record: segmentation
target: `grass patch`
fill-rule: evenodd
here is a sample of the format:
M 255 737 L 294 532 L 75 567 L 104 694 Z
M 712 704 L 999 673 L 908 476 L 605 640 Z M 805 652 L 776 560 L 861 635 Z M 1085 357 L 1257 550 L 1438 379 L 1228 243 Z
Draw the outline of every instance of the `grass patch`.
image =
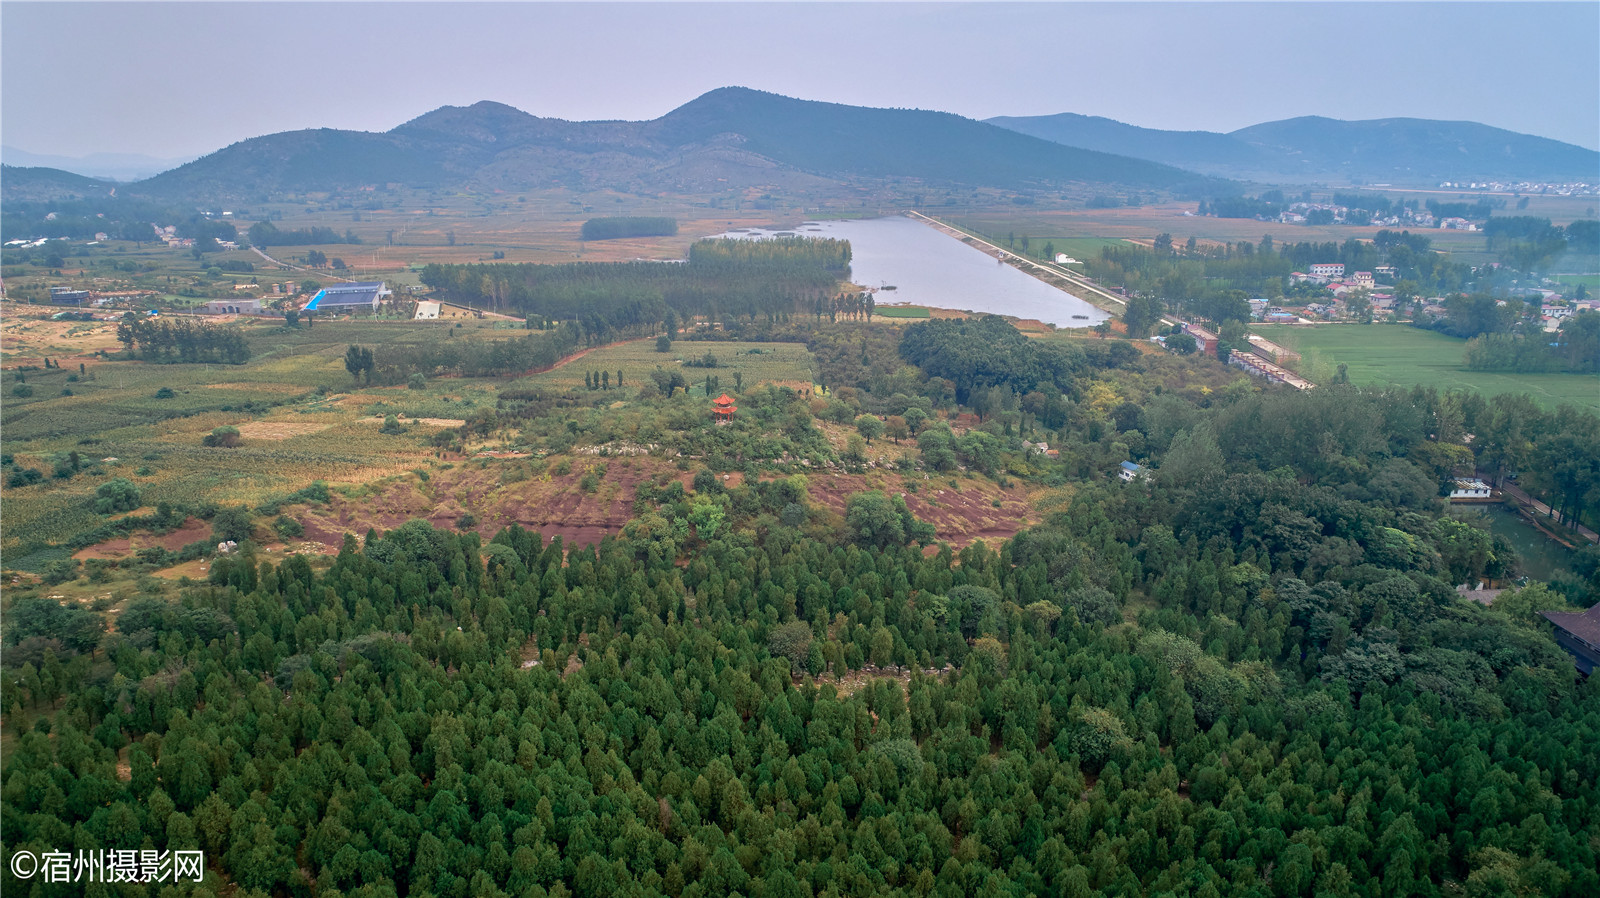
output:
M 1339 363 L 1347 365 L 1351 382 L 1361 385 L 1390 384 L 1407 387 L 1422 385 L 1444 390 L 1458 388 L 1470 389 L 1487 397 L 1504 393 L 1526 393 L 1550 409 L 1564 403 L 1600 410 L 1600 379 L 1582 374 L 1527 374 L 1470 371 L 1462 365 L 1466 341 L 1430 331 L 1399 325 L 1324 325 L 1313 327 L 1262 325 L 1252 329 L 1268 339 L 1302 353 L 1303 357 L 1298 369 L 1319 384 L 1330 380 Z
M 873 315 L 877 317 L 896 319 L 922 319 L 929 318 L 931 314 L 928 308 L 919 306 L 876 306 Z
M 734 390 L 734 373 L 742 375 L 742 387 L 747 390 L 761 383 L 812 383 L 813 356 L 803 345 L 790 343 L 722 342 L 683 340 L 673 342 L 668 353 L 657 352 L 655 340 L 646 338 L 596 349 L 554 370 L 520 379 L 509 385 L 508 389 L 528 388 L 583 389 L 586 374 L 599 371 L 609 372 L 613 388 L 618 370 L 622 370 L 624 389 L 630 391 L 646 381 L 657 366 L 670 370 L 678 370 L 691 385 L 703 383 L 707 375 L 716 375 L 722 391 Z M 716 368 L 692 367 L 683 363 L 701 359 L 709 353 L 719 361 Z

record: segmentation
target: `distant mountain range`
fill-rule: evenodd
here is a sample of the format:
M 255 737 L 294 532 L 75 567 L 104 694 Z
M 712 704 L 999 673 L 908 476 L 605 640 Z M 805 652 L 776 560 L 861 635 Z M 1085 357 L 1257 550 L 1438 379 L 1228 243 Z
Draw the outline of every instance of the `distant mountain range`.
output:
M 1400 119 L 1352 122 L 1310 117 L 1258 125 L 1230 133 L 1158 131 L 1075 114 L 978 121 L 943 112 L 859 107 L 795 99 L 744 88 L 716 89 L 650 122 L 578 122 L 534 116 L 497 102 L 442 107 L 382 133 L 326 129 L 285 132 L 249 139 L 136 182 L 123 184 L 71 174 L 65 167 L 5 168 L 2 196 L 9 201 L 110 193 L 170 202 L 262 201 L 313 192 L 348 192 L 376 186 L 511 191 L 551 187 L 703 195 L 755 187 L 796 194 L 852 191 L 887 184 L 1014 191 L 1223 193 L 1241 190 L 1222 178 L 1288 183 L 1425 183 L 1463 179 L 1600 180 L 1600 154 L 1583 148 L 1472 123 Z
M 640 192 L 707 193 L 757 186 L 799 190 L 892 181 L 1013 190 L 1058 189 L 1075 184 L 1111 184 L 1139 190 L 1201 189 L 1209 179 L 1167 165 L 1066 146 L 948 113 L 916 110 L 868 108 L 800 100 L 743 88 L 722 88 L 708 93 L 651 122 L 579 122 L 537 117 L 500 103 L 482 102 L 466 107 L 443 107 L 383 133 L 322 129 L 279 133 L 246 140 L 127 187 L 121 193 L 167 200 L 255 200 L 314 191 L 343 191 L 383 185 L 511 190 L 555 186 Z
M 1600 153 L 1566 143 L 1469 122 L 1451 122 L 1406 118 L 1348 121 L 1312 116 L 1260 124 L 1228 133 L 1170 131 L 1142 128 L 1104 118 L 1065 113 L 1050 116 L 989 118 L 986 122 L 1068 146 L 1116 154 L 1167 164 L 1218 177 L 1298 184 L 1400 183 L 1423 184 L 1463 180 L 1600 181 Z
M 147 178 L 190 161 L 197 157 L 160 158 L 139 154 L 97 153 L 82 157 L 72 157 L 33 153 L 10 146 L 0 146 L 0 163 L 14 167 L 36 167 L 51 168 L 95 179 L 127 182 Z

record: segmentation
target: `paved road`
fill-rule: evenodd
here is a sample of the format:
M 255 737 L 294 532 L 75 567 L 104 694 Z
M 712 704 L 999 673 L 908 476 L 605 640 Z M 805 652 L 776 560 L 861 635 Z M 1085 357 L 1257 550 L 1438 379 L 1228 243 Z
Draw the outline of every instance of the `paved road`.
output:
M 317 274 L 320 278 L 327 278 L 339 281 L 354 282 L 353 279 L 333 274 L 325 269 L 311 269 L 278 260 L 272 257 L 259 248 L 252 246 L 252 251 L 271 264 L 298 271 Z
M 1547 517 L 1551 517 L 1553 513 L 1549 506 L 1533 498 L 1517 486 L 1508 484 L 1501 488 L 1503 492 L 1510 495 L 1525 505 L 1531 507 L 1534 511 Z M 1582 536 L 1592 542 L 1600 543 L 1600 534 L 1580 524 L 1570 523 L 1566 525 L 1572 527 Z
M 271 264 L 290 269 L 305 271 L 306 269 L 283 262 L 272 257 L 259 248 L 252 246 L 252 251 Z

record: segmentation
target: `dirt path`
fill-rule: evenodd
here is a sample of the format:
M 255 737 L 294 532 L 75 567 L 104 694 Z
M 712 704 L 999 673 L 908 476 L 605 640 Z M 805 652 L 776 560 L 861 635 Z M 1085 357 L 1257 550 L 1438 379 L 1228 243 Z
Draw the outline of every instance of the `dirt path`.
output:
M 585 349 L 559 360 L 552 365 L 541 368 L 531 369 L 514 376 L 523 377 L 546 373 L 559 369 L 582 358 L 587 355 L 596 351 L 652 339 L 647 337 L 617 341 Z

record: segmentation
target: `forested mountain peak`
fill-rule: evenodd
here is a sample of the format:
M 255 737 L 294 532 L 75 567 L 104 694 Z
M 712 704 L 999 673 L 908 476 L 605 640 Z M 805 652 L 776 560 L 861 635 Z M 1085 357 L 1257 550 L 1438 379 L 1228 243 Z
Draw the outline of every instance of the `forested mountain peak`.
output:
M 389 134 L 398 136 L 432 134 L 488 142 L 503 140 L 509 137 L 521 137 L 542 119 L 508 105 L 483 99 L 467 107 L 446 105 L 417 117 L 391 130 Z

